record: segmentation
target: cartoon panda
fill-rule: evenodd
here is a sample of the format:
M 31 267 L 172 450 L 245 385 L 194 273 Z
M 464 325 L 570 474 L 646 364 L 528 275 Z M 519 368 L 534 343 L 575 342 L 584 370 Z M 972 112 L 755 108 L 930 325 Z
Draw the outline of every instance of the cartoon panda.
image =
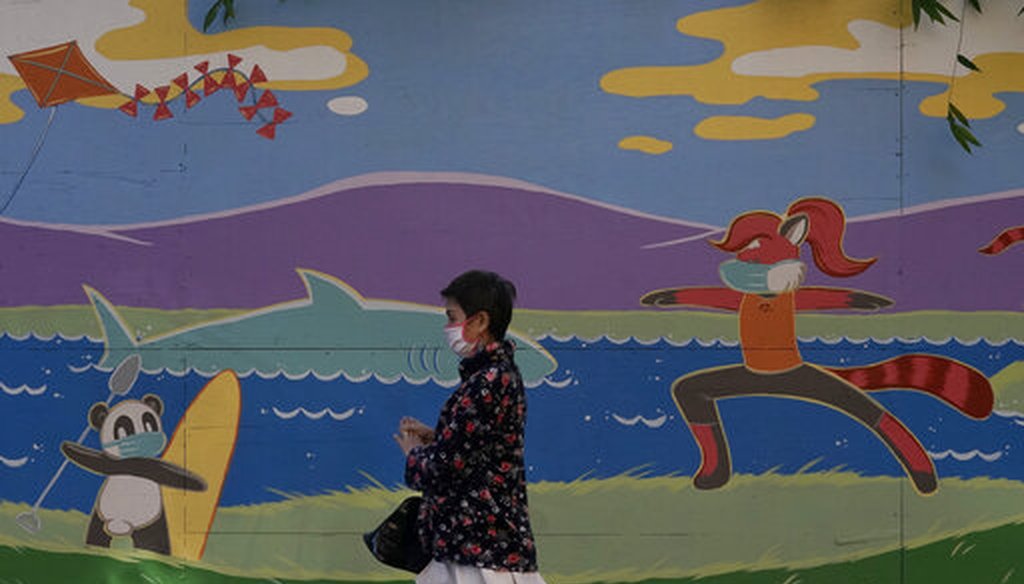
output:
M 161 423 L 163 403 L 158 396 L 148 393 L 140 400 L 124 400 L 111 407 L 104 402 L 93 404 L 88 415 L 90 426 L 99 432 L 102 450 L 97 450 L 69 441 L 62 443 L 61 450 L 68 459 L 84 469 L 107 477 L 97 494 L 86 536 L 86 544 L 109 547 L 114 536 L 131 536 L 135 548 L 148 550 L 167 555 L 171 553 L 167 522 L 164 512 L 160 486 L 201 491 L 206 489 L 206 483 L 201 477 L 181 467 L 157 458 L 168 442 Z

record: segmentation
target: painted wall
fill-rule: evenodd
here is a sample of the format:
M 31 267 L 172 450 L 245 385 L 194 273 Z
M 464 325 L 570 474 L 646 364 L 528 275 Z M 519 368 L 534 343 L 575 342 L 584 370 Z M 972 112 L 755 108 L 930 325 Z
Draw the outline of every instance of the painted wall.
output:
M 0 2 L 0 236 L 0 582 L 111 581 L 380 581 L 406 578 L 374 562 L 360 538 L 404 498 L 401 455 L 390 437 L 403 414 L 431 421 L 457 380 L 456 359 L 443 345 L 439 291 L 456 273 L 479 266 L 506 274 L 521 290 L 513 331 L 528 391 L 527 472 L 541 568 L 549 582 L 1016 582 L 1024 576 L 1018 547 L 1024 539 L 1024 244 L 1024 19 L 1018 2 L 987 0 L 981 14 L 955 0 L 945 3 L 963 24 L 913 26 L 910 2 L 665 1 L 661 2 L 316 2 L 261 0 L 239 2 L 236 20 L 201 31 L 209 2 L 166 0 Z M 948 102 L 960 110 L 982 145 L 964 153 L 950 132 Z

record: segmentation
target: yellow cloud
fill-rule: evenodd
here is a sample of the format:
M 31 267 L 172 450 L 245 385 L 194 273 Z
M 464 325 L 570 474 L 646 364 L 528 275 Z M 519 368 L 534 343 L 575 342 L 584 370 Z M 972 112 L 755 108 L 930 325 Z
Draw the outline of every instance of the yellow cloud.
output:
M 5 124 L 19 121 L 24 115 L 23 111 L 12 102 L 11 96 L 14 92 L 26 88 L 20 77 L 4 74 L 0 74 L 0 124 Z
M 718 105 L 742 105 L 756 98 L 812 102 L 820 97 L 813 85 L 828 80 L 855 79 L 899 79 L 940 84 L 948 89 L 921 102 L 920 111 L 926 116 L 945 117 L 950 74 L 956 50 L 956 23 L 946 27 L 926 22 L 917 30 L 911 27 L 910 3 L 887 0 L 860 0 L 853 2 L 794 2 L 790 0 L 758 0 L 747 5 L 698 13 L 677 20 L 677 30 L 684 35 L 715 40 L 722 44 L 721 56 L 709 62 L 695 65 L 629 67 L 608 72 L 599 82 L 605 92 L 639 98 L 655 96 L 690 96 L 702 103 Z M 968 118 L 993 117 L 1006 107 L 995 95 L 1000 92 L 1024 91 L 1024 46 L 1016 29 L 1006 29 L 1006 15 L 987 9 L 983 15 L 970 14 L 968 33 L 963 49 L 983 70 L 956 78 L 952 99 Z M 779 137 L 814 125 L 803 116 L 781 118 L 766 126 L 760 123 L 748 126 L 741 118 L 724 117 L 707 119 L 696 128 L 697 135 L 711 139 L 738 139 Z M 905 40 L 902 62 L 898 46 Z M 1012 24 L 1019 24 L 1013 13 L 1009 13 Z
M 654 155 L 661 155 L 673 149 L 673 143 L 648 136 L 629 136 L 621 140 L 618 144 L 619 148 L 625 150 L 635 150 Z
M 954 104 L 969 118 L 990 118 L 1005 110 L 1005 103 L 995 97 L 996 92 L 1024 92 L 1024 54 L 1016 53 L 1002 53 L 979 56 L 973 60 L 982 71 L 971 73 L 965 77 L 957 79 L 952 87 Z M 938 117 L 946 117 L 949 88 L 940 94 L 924 99 L 920 105 L 920 111 L 927 116 Z
M 746 54 L 774 49 L 810 45 L 825 45 L 852 50 L 858 47 L 856 38 L 846 28 L 853 19 L 870 20 L 894 27 L 909 21 L 909 14 L 895 14 L 891 0 L 877 0 L 850 2 L 793 2 L 789 0 L 762 0 L 745 6 L 703 12 L 680 19 L 676 27 L 682 34 L 721 41 L 723 45 L 723 54 L 712 62 L 690 66 L 634 67 L 612 71 L 601 78 L 600 85 L 606 92 L 635 97 L 674 95 L 689 95 L 704 103 L 733 105 L 745 103 L 756 97 L 785 100 L 812 101 L 819 96 L 811 85 L 830 75 L 816 75 L 797 78 L 790 77 L 738 75 L 731 70 L 733 61 Z
M 800 113 L 788 115 L 772 119 L 744 116 L 718 116 L 710 117 L 702 121 L 695 127 L 694 132 L 702 138 L 710 140 L 761 140 L 782 138 L 796 132 L 810 129 L 815 124 L 815 117 L 809 114 Z
M 145 20 L 138 25 L 109 32 L 98 39 L 96 49 L 110 59 L 162 59 L 229 51 L 254 46 L 263 46 L 271 50 L 284 51 L 319 45 L 332 47 L 346 56 L 346 64 L 343 74 L 327 79 L 270 81 L 265 87 L 287 90 L 314 90 L 335 89 L 350 86 L 364 79 L 369 73 L 368 65 L 351 52 L 352 40 L 346 33 L 337 29 L 322 27 L 298 28 L 262 26 L 231 30 L 217 34 L 205 34 L 195 29 L 187 19 L 184 0 L 131 0 L 131 5 L 144 11 L 146 15 Z

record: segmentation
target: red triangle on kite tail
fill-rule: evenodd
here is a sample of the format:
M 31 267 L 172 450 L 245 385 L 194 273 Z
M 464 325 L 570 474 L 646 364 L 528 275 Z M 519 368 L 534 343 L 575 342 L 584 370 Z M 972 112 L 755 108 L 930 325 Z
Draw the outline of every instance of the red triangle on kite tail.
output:
M 136 101 L 140 100 L 150 94 L 150 90 L 139 84 L 136 84 L 135 90 L 134 95 L 135 93 L 135 99 Z
M 267 78 L 262 69 L 258 65 L 254 65 L 249 77 L 250 77 L 250 82 L 254 84 L 257 83 L 266 82 Z
M 220 87 L 218 83 L 209 75 L 204 76 L 204 84 L 203 91 L 205 96 L 208 96 L 216 92 Z
M 276 108 L 274 114 L 273 123 L 278 124 L 282 123 L 294 115 L 291 112 L 281 108 Z
M 239 110 L 246 120 L 251 120 L 256 114 L 259 108 L 256 106 L 244 106 L 239 108 Z
M 237 56 L 229 53 L 227 56 L 230 69 L 234 69 L 238 64 L 242 62 L 243 58 Z
M 200 96 L 196 93 L 190 89 L 186 89 L 186 109 L 190 109 L 200 101 Z
M 261 136 L 271 140 L 275 139 L 276 135 L 275 129 L 277 124 L 272 122 L 265 125 L 257 130 L 257 134 Z
M 194 70 L 195 69 L 200 72 L 205 76 L 207 74 L 209 66 L 209 61 L 204 61 L 194 66 Z
M 128 115 L 132 117 L 137 117 L 137 101 L 131 100 L 119 107 L 119 110 Z
M 183 73 L 174 79 L 173 83 L 181 89 L 184 90 L 188 89 L 189 86 L 188 75 L 187 73 Z
M 157 121 L 172 118 L 173 114 L 169 108 L 165 103 L 161 103 L 157 108 L 157 110 L 155 111 L 153 119 Z
M 262 108 L 277 106 L 278 102 L 276 98 L 273 93 L 269 90 L 265 90 L 261 95 L 257 103 L 257 107 Z
M 154 120 L 162 120 L 172 118 L 173 114 L 166 104 L 166 100 L 170 90 L 170 86 L 161 86 L 154 89 L 154 91 L 160 100 L 159 105 L 154 115 Z

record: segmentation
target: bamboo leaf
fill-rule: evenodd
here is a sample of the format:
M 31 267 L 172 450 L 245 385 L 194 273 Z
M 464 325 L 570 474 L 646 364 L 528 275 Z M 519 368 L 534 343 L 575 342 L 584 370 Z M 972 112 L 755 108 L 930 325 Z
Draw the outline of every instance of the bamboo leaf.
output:
M 227 26 L 228 20 L 235 19 L 235 11 L 234 0 L 220 0 L 224 3 L 225 9 L 223 23 Z
M 954 137 L 961 146 L 963 148 L 968 152 L 972 152 L 970 145 L 981 147 L 980 143 L 976 138 L 969 130 L 962 126 L 958 125 L 953 125 L 951 128 Z
M 923 12 L 927 15 L 932 22 L 937 22 L 944 25 L 942 14 L 939 9 L 940 4 L 938 0 L 918 0 L 914 3 L 915 17 L 915 25 L 919 23 L 920 17 L 920 13 Z
M 969 0 L 969 4 L 979 13 L 981 13 L 982 9 L 980 4 L 980 0 Z
M 941 13 L 932 5 L 927 5 L 922 8 L 929 17 L 932 22 L 937 22 L 941 24 L 945 24 Z
M 950 19 L 957 22 L 960 20 L 956 16 L 945 7 L 945 5 L 937 1 L 935 4 L 937 10 L 944 15 Z
M 981 72 L 980 68 L 970 59 L 962 54 L 957 54 L 957 60 L 960 64 L 969 69 L 974 71 Z
M 912 0 L 912 13 L 914 25 L 915 29 L 917 29 L 920 23 L 921 11 L 922 11 L 921 0 Z M 1024 12 L 1024 8 L 1022 8 L 1022 12 Z
M 970 125 L 968 118 L 951 102 L 948 105 L 948 109 L 947 118 L 950 116 L 954 116 L 963 126 L 969 127 Z
M 961 147 L 963 149 L 970 154 L 972 152 L 969 143 L 965 139 L 963 135 L 957 130 L 961 129 L 957 126 L 951 126 L 951 130 L 953 135 L 955 139 Z
M 219 11 L 221 6 L 220 0 L 219 0 L 213 4 L 207 12 L 204 20 L 203 31 L 206 32 L 212 24 L 217 17 Z

